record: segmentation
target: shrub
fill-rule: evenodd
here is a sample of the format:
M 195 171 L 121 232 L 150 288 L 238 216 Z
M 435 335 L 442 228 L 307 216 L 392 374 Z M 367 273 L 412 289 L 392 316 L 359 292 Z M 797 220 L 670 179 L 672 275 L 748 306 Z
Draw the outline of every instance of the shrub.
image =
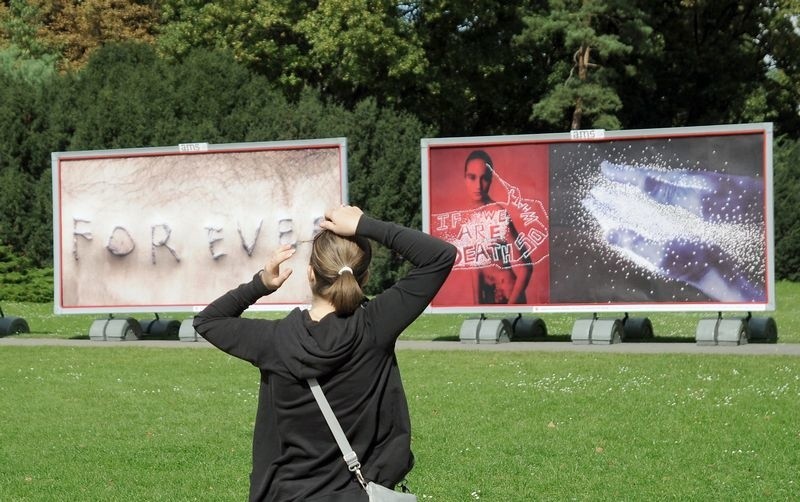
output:
M 29 302 L 47 302 L 53 300 L 53 268 L 36 268 L 32 266 L 30 260 L 13 254 L 8 246 L 0 244 L 0 301 Z

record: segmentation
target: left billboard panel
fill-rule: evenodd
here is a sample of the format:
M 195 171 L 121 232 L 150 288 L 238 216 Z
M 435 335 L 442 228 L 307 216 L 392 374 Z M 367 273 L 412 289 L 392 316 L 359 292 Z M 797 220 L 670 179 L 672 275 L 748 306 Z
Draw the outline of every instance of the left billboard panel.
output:
M 259 301 L 252 310 L 287 310 L 311 301 L 305 270 L 310 254 L 310 243 L 327 208 L 347 202 L 346 139 L 336 138 L 298 141 L 212 145 L 201 143 L 156 148 L 52 153 L 54 228 L 54 308 L 57 313 L 175 312 L 197 310 L 236 285 L 249 280 L 262 267 L 272 251 L 283 243 L 295 245 L 298 251 L 288 264 L 296 271 L 279 291 Z

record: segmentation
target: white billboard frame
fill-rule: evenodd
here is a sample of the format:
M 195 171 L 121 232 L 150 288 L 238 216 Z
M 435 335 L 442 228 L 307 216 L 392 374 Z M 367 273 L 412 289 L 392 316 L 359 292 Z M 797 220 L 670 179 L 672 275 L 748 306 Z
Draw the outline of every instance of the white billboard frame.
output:
M 293 243 L 299 249 L 292 261 L 292 285 L 264 298 L 247 310 L 252 311 L 285 311 L 308 305 L 310 298 L 305 271 L 311 241 L 326 207 L 348 203 L 347 138 L 322 138 L 303 140 L 214 144 L 187 143 L 176 146 L 52 152 L 54 275 L 54 313 L 61 314 L 195 312 L 238 283 L 247 281 L 261 268 L 268 253 L 280 243 Z M 215 274 L 214 287 L 195 301 L 163 301 L 165 287 L 156 280 L 138 288 L 146 290 L 143 300 L 102 302 L 76 300 L 65 292 L 66 281 L 79 258 L 84 262 L 104 260 L 103 268 L 96 268 L 96 284 L 105 287 L 103 276 L 119 262 L 152 254 L 152 264 L 173 263 L 197 268 L 197 252 L 205 253 L 203 269 Z M 85 199 L 110 196 L 101 194 L 114 188 L 109 182 L 116 180 L 115 171 L 125 173 L 127 184 L 138 181 L 127 165 L 139 161 L 159 177 L 135 188 L 148 200 L 161 195 L 168 207 L 133 207 L 122 213 L 128 222 L 162 212 L 171 214 L 173 218 L 194 218 L 197 222 L 190 252 L 169 245 L 174 229 L 166 225 L 151 225 L 149 240 L 138 246 L 132 232 L 108 225 L 101 232 L 93 222 L 105 215 Z M 196 193 L 209 193 L 210 188 L 220 200 L 220 213 L 237 214 L 250 225 L 232 225 L 229 218 L 224 229 L 211 222 L 222 217 L 206 215 L 207 207 Z M 88 186 L 75 197 L 66 194 L 65 182 L 69 178 Z M 186 207 L 173 207 L 168 190 L 174 190 L 178 185 Z M 139 279 L 128 271 L 125 280 L 117 280 L 114 287 L 123 288 Z M 192 283 L 204 274 L 196 273 L 190 277 L 182 277 L 184 283 Z M 79 216 L 86 207 L 94 207 L 92 217 Z M 82 179 L 96 172 L 101 174 L 89 184 Z M 74 166 L 81 166 L 81 175 L 67 173 Z M 302 216 L 304 225 L 295 225 L 291 217 Z M 84 281 L 79 286 L 84 293 L 93 288 Z M 64 211 L 69 204 L 78 208 L 72 215 Z M 119 203 L 138 203 L 126 195 Z M 302 194 L 292 192 L 292 188 L 303 187 Z M 266 236 L 276 241 L 263 246 Z M 282 207 L 270 198 L 284 200 Z M 174 172 L 182 172 L 179 179 L 172 178 Z M 198 241 L 204 249 L 196 251 Z M 313 226 L 307 221 L 314 216 Z M 230 265 L 242 262 L 247 266 Z M 280 237 L 275 239 L 275 227 Z
M 431 196 L 432 185 L 436 185 L 431 179 L 431 152 L 440 149 L 455 149 L 459 148 L 476 149 L 521 145 L 580 144 L 593 145 L 605 142 L 625 140 L 668 140 L 672 138 L 692 138 L 739 135 L 761 135 L 763 142 L 764 228 L 764 281 L 765 301 L 645 302 L 629 301 L 587 302 L 534 304 L 479 304 L 448 306 L 436 305 L 436 298 L 428 308 L 428 312 L 439 313 L 591 313 L 614 312 L 763 312 L 775 310 L 774 247 L 773 190 L 772 150 L 773 132 L 771 123 L 753 123 L 704 126 L 607 131 L 603 130 L 583 130 L 564 133 L 518 135 L 430 138 L 421 139 L 422 230 L 430 234 L 432 217 Z M 459 169 L 465 168 L 462 160 Z

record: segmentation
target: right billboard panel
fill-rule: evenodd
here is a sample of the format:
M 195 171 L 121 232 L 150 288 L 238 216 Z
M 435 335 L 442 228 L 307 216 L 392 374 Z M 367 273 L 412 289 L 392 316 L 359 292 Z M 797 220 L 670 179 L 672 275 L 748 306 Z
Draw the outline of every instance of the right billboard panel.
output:
M 774 310 L 772 246 L 772 131 L 770 123 L 624 131 L 575 131 L 571 134 L 432 139 L 422 140 L 423 188 L 423 220 L 426 231 L 453 243 L 459 250 L 459 257 L 451 277 L 431 304 L 432 310 L 472 312 L 706 310 Z

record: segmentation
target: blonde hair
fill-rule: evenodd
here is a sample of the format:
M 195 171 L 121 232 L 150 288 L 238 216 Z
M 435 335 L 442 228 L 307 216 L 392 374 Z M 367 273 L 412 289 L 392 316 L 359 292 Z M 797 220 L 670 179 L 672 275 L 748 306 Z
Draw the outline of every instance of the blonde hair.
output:
M 368 240 L 361 237 L 343 237 L 324 229 L 314 237 L 310 261 L 315 280 L 312 286 L 313 293 L 327 300 L 333 304 L 337 315 L 344 316 L 352 314 L 364 300 L 364 295 L 362 289 L 368 279 L 369 266 L 371 259 L 371 248 Z

